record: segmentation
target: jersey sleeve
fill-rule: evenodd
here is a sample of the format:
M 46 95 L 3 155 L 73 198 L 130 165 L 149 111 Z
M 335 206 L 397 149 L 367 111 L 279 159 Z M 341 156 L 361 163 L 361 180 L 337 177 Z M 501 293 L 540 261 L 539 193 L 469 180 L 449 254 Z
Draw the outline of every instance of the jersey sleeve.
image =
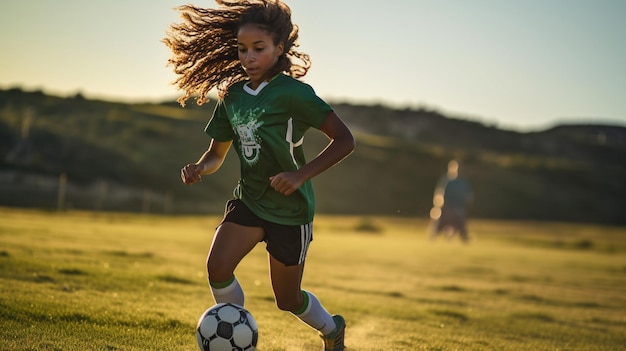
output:
M 305 124 L 317 129 L 320 129 L 328 114 L 334 110 L 322 99 L 316 95 L 312 87 L 306 84 L 299 84 L 293 91 L 290 103 L 290 110 L 293 114 L 294 118 Z
M 220 99 L 217 104 L 211 118 L 206 126 L 204 130 L 209 136 L 218 141 L 229 141 L 234 139 L 234 133 L 228 117 L 225 104 L 223 99 Z

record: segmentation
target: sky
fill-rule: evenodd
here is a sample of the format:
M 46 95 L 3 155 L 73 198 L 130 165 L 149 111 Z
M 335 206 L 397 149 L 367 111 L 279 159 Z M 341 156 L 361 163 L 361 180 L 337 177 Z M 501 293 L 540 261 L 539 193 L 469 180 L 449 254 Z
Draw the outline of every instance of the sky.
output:
M 283 0 L 292 8 L 292 19 L 300 28 L 300 49 L 311 56 L 313 67 L 303 80 L 313 86 L 317 94 L 331 103 L 381 104 L 396 108 L 429 108 L 453 117 L 473 120 L 504 129 L 523 131 L 541 130 L 562 123 L 596 123 L 626 125 L 626 0 L 407 0 L 385 1 L 361 0 Z M 0 88 L 40 89 L 48 93 L 66 96 L 82 93 L 86 97 L 128 102 L 135 101 L 161 102 L 181 95 L 171 83 L 176 77 L 167 63 L 170 53 L 161 41 L 169 24 L 181 21 L 175 7 L 188 3 L 213 8 L 215 1 L 133 0 L 86 1 L 82 0 L 0 0 Z

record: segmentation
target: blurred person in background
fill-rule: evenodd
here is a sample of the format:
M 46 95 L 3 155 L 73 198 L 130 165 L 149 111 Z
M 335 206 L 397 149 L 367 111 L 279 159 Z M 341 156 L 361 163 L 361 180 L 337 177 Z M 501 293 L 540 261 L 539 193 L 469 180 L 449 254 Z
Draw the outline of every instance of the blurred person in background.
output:
M 430 215 L 431 221 L 429 233 L 431 239 L 435 239 L 437 235 L 443 232 L 450 238 L 457 234 L 465 244 L 469 241 L 467 226 L 467 206 L 473 201 L 473 196 L 471 186 L 468 180 L 459 174 L 459 163 L 455 160 L 451 160 L 448 164 L 448 168 L 447 173 L 440 178 L 435 188 L 433 202 L 434 207 L 431 210 Z

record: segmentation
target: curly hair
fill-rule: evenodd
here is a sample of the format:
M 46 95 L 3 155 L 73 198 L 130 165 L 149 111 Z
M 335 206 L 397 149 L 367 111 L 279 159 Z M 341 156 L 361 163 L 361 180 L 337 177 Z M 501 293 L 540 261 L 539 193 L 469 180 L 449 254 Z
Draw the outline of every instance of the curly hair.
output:
M 195 95 L 197 104 L 201 105 L 207 101 L 206 97 L 211 89 L 217 88 L 221 97 L 225 95 L 230 85 L 248 78 L 238 60 L 237 41 L 238 29 L 247 24 L 254 24 L 267 31 L 273 39 L 275 45 L 284 43 L 284 52 L 268 73 L 269 78 L 283 71 L 295 78 L 304 77 L 312 64 L 307 54 L 297 51 L 298 26 L 291 22 L 291 9 L 279 0 L 215 0 L 219 7 L 214 9 L 187 5 L 176 8 L 180 11 L 183 22 L 171 25 L 163 41 L 172 51 L 172 55 L 167 64 L 172 65 L 178 78 L 172 83 L 185 93 L 177 100 L 183 107 L 188 99 Z

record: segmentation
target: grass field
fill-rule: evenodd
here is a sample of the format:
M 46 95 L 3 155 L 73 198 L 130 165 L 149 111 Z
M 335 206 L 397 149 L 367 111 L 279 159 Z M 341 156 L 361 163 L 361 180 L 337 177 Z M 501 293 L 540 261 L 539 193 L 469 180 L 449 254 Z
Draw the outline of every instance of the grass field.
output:
M 346 346 L 351 351 L 478 350 L 551 350 L 626 350 L 626 228 L 570 224 L 474 220 L 469 223 L 474 239 L 469 245 L 443 238 L 428 241 L 425 220 L 405 218 L 318 216 L 303 285 L 316 294 L 331 313 L 343 313 L 348 323 Z M 56 213 L 0 208 L 0 350 L 197 350 L 194 327 L 200 314 L 213 303 L 205 278 L 204 261 L 219 216 L 180 217 L 76 212 Z M 246 293 L 246 307 L 254 314 L 260 329 L 258 351 L 321 350 L 321 342 L 315 332 L 289 314 L 275 308 L 267 271 L 267 259 L 263 244 L 258 246 L 242 263 L 236 273 Z

